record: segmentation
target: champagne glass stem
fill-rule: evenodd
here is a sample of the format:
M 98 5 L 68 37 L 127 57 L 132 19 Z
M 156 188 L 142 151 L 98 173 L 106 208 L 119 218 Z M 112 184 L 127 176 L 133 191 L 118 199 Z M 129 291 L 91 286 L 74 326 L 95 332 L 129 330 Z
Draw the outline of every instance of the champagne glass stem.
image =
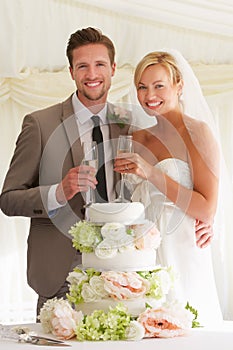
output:
M 130 201 L 126 199 L 124 195 L 124 190 L 125 178 L 125 174 L 121 174 L 120 190 L 119 194 L 117 198 L 114 202 L 119 203 L 125 203 Z

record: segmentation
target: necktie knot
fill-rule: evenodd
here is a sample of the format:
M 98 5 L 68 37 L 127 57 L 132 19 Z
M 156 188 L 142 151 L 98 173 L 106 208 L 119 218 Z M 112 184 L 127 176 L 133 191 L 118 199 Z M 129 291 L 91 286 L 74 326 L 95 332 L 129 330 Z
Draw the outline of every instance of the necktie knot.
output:
M 95 127 L 98 127 L 100 123 L 100 119 L 98 115 L 95 115 L 91 117 L 91 118 L 93 122 Z

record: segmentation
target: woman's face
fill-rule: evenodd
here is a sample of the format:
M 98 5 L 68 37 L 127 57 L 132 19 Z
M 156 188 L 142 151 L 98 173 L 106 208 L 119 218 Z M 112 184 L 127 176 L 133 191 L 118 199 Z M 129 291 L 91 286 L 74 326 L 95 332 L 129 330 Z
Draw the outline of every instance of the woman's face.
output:
M 181 83 L 175 84 L 171 81 L 170 76 L 166 68 L 160 64 L 156 64 L 150 66 L 145 69 L 141 76 L 137 89 L 137 96 L 140 103 L 147 114 L 153 116 L 159 114 L 163 115 L 175 109 L 179 108 L 179 95 L 181 92 Z

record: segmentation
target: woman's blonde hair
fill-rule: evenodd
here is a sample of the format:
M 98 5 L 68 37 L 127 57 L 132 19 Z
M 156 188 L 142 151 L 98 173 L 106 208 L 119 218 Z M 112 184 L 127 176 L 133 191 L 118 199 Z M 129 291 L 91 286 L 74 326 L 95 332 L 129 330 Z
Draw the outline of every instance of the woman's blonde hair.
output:
M 174 58 L 171 54 L 170 54 L 166 52 L 156 51 L 150 53 L 143 57 L 139 63 L 137 64 L 134 75 L 134 83 L 137 88 L 142 75 L 142 74 L 146 68 L 152 65 L 160 64 L 165 68 L 166 68 L 170 76 L 171 81 L 175 84 L 179 83 L 182 79 L 182 75 Z

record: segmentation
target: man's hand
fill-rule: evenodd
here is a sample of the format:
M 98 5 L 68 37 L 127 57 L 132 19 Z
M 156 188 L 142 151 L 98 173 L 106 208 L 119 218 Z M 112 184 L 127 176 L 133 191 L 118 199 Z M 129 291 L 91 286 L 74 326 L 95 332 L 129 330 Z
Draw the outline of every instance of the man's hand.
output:
M 213 237 L 213 225 L 211 224 L 206 224 L 198 220 L 197 219 L 195 225 L 196 243 L 199 248 L 204 248 L 208 246 L 211 242 Z
M 87 192 L 91 186 L 95 190 L 97 182 L 95 175 L 96 169 L 90 166 L 80 165 L 80 166 L 70 169 L 67 174 L 58 186 L 56 190 L 56 198 L 59 203 L 62 204 L 66 203 L 69 200 L 73 198 L 76 193 L 81 192 Z

